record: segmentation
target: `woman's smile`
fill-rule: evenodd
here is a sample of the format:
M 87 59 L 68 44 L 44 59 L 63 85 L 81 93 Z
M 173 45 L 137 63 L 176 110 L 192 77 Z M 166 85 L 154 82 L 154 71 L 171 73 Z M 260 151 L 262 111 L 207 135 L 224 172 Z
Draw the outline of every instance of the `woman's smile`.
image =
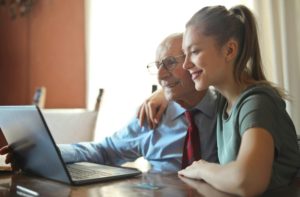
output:
M 193 81 L 195 80 L 202 74 L 203 70 L 201 69 L 194 71 L 190 71 L 191 76 Z

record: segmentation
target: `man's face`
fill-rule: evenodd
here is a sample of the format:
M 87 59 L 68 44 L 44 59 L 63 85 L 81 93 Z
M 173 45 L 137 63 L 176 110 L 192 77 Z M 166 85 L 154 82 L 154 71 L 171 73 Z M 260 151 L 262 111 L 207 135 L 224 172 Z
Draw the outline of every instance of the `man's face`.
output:
M 175 61 L 168 61 L 175 58 L 177 63 L 172 66 L 172 69 L 168 70 L 163 66 L 161 65 L 158 72 L 158 78 L 159 82 L 163 89 L 165 95 L 168 100 L 183 100 L 190 99 L 191 94 L 196 92 L 194 83 L 191 78 L 190 74 L 182 68 L 185 56 L 179 56 L 184 54 L 181 49 L 182 45 L 182 39 L 174 39 L 169 42 L 168 47 L 163 45 L 158 49 L 156 61 L 159 62 L 163 61 L 166 64 L 174 62 Z

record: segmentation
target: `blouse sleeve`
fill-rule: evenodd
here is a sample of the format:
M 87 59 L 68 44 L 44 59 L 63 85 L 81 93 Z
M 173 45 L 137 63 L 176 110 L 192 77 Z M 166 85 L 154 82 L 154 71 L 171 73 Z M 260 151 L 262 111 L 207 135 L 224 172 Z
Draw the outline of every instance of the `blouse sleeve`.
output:
M 275 144 L 278 149 L 280 146 L 280 142 L 278 139 L 278 134 L 276 133 L 276 129 L 280 125 L 276 124 L 279 122 L 280 114 L 277 110 L 278 106 L 275 99 L 267 95 L 261 94 L 257 94 L 259 95 L 254 95 L 250 96 L 242 102 L 239 113 L 239 128 L 241 136 L 245 133 L 248 129 L 257 127 L 258 128 L 262 128 L 268 131 L 272 136 Z

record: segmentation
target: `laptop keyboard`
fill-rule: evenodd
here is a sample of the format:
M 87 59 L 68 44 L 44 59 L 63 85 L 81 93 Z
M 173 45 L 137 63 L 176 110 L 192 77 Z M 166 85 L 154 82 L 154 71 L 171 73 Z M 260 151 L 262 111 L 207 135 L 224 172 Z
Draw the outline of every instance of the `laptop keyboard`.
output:
M 73 180 L 95 179 L 97 178 L 108 177 L 116 175 L 124 174 L 124 169 L 114 167 L 110 166 L 95 164 L 83 162 L 80 163 L 70 164 L 67 165 L 67 168 Z
M 102 177 L 111 176 L 111 174 L 106 172 L 104 172 L 97 170 L 92 169 L 82 168 L 82 166 L 78 166 L 75 164 L 76 165 L 69 166 L 67 167 L 70 174 L 73 179 L 79 180 L 83 179 L 92 178 Z

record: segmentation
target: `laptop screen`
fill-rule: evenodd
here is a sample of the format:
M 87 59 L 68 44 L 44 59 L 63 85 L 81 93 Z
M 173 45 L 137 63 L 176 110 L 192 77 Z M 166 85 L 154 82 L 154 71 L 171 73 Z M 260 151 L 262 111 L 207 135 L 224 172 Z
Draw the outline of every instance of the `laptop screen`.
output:
M 7 141 L 14 153 L 14 157 L 15 161 L 21 169 L 27 172 L 32 172 L 35 174 L 55 180 L 70 183 L 70 181 L 58 149 L 48 129 L 39 109 L 35 106 L 0 106 L 0 126 Z
M 70 177 L 70 173 L 64 163 L 59 150 L 49 130 L 41 112 L 37 106 L 0 106 L 0 126 L 9 146 L 13 149 L 15 163 L 24 171 L 29 172 L 50 179 L 76 185 L 109 180 L 135 176 L 141 174 L 140 170 L 134 169 L 108 166 L 83 162 L 68 165 L 69 170 L 72 166 L 72 175 L 76 176 L 85 171 L 84 178 Z M 81 167 L 74 170 L 74 166 Z M 90 175 L 87 178 L 87 173 Z M 94 171 L 91 173 L 92 168 Z M 108 169 L 110 169 L 109 174 Z

